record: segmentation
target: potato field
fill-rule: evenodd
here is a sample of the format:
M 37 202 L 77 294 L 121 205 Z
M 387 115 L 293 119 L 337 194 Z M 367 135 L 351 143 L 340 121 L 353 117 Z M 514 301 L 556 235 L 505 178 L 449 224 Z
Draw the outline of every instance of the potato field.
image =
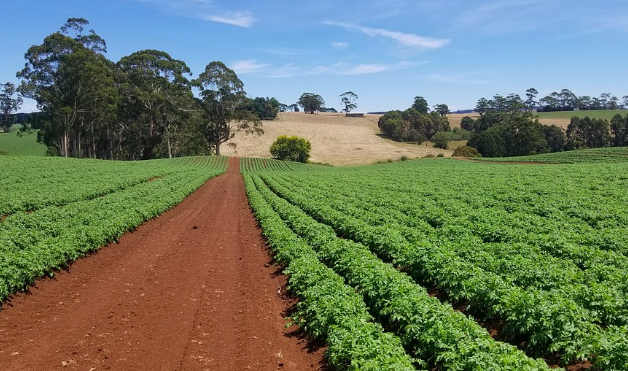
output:
M 628 353 L 628 163 L 614 153 L 599 155 L 592 163 L 540 165 L 472 163 L 447 159 L 422 160 L 352 168 L 305 168 L 294 171 L 243 171 L 250 202 L 279 261 L 286 264 L 291 283 L 301 299 L 294 321 L 301 322 L 310 333 L 327 338 L 331 358 L 354 369 L 407 369 L 411 364 L 418 369 L 475 370 L 537 370 L 559 365 L 569 368 L 628 369 Z M 583 155 L 589 159 L 595 155 L 585 151 Z M 555 162 L 568 158 L 559 154 Z

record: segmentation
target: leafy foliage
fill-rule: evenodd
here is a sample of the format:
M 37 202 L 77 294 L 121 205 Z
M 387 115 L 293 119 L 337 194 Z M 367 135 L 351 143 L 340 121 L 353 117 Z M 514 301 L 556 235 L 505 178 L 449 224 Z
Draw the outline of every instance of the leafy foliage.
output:
M 270 148 L 270 152 L 276 159 L 300 162 L 304 163 L 307 162 L 310 156 L 311 143 L 305 139 L 294 136 L 289 137 L 282 135 L 277 138 Z
M 354 93 L 351 90 L 340 95 L 341 101 L 344 106 L 343 112 L 349 113 L 353 109 L 357 108 L 357 104 L 355 102 L 358 98 L 358 96 Z
M 23 102 L 22 98 L 19 96 L 15 96 L 17 92 L 15 87 L 12 83 L 8 82 L 4 84 L 0 84 L 0 125 L 3 129 L 5 133 L 9 132 L 12 125 L 14 124 L 15 118 L 12 114 L 18 110 Z
M 453 155 L 455 157 L 470 157 L 468 158 L 482 157 L 482 156 L 478 151 L 477 149 L 466 145 L 455 148 Z
M 378 122 L 378 126 L 383 133 L 395 141 L 408 141 L 420 143 L 432 138 L 437 132 L 448 131 L 450 130 L 448 119 L 435 112 L 428 114 L 421 113 L 413 108 L 404 111 L 389 111 L 381 117 Z
M 246 109 L 256 115 L 259 119 L 264 120 L 274 120 L 280 110 L 281 105 L 276 98 L 269 98 L 258 97 L 254 98 L 249 98 L 246 107 Z M 286 110 L 287 106 L 283 109 Z
M 202 107 L 204 123 L 200 127 L 208 144 L 212 144 L 216 154 L 220 155 L 220 145 L 231 139 L 239 132 L 258 135 L 263 134 L 262 123 L 256 115 L 245 109 L 247 101 L 246 94 L 243 88 L 243 84 L 239 79 L 234 71 L 225 66 L 223 62 L 215 61 L 207 65 L 205 71 L 193 82 L 200 90 L 201 99 L 199 103 Z
M 317 111 L 324 107 L 325 102 L 321 96 L 317 94 L 311 93 L 303 93 L 300 97 L 297 103 L 303 108 L 304 112 L 313 114 Z

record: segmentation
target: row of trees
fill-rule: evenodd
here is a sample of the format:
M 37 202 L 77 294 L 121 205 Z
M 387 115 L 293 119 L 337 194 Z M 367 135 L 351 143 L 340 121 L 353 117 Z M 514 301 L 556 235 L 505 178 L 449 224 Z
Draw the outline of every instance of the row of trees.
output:
M 166 52 L 155 50 L 142 50 L 122 58 L 116 64 L 105 57 L 107 47 L 105 41 L 92 30 L 83 32 L 88 22 L 81 18 L 70 18 L 60 30 L 46 37 L 41 45 L 31 46 L 25 56 L 26 66 L 16 74 L 22 80 L 18 90 L 22 96 L 34 99 L 40 112 L 35 115 L 34 127 L 39 130 L 39 140 L 56 150 L 62 156 L 103 158 L 108 159 L 143 159 L 212 153 L 220 154 L 220 145 L 239 132 L 262 134 L 260 118 L 274 118 L 280 105 L 275 98 L 248 98 L 236 73 L 220 62 L 210 62 L 196 80 L 191 78 L 192 74 L 185 62 L 173 58 Z M 194 96 L 192 89 L 198 89 L 198 98 Z
M 605 110 L 628 109 L 628 96 L 623 96 L 621 102 L 618 97 L 613 96 L 609 93 L 602 93 L 599 97 L 583 96 L 577 96 L 568 89 L 563 89 L 559 92 L 553 92 L 547 96 L 537 100 L 538 90 L 531 88 L 526 91 L 526 98 L 525 102 L 518 94 L 511 94 L 505 97 L 500 95 L 496 95 L 491 99 L 482 98 L 476 103 L 475 111 L 481 115 L 489 111 L 502 111 L 508 107 L 516 107 L 511 103 L 516 102 L 517 109 L 527 110 L 531 112 L 535 110 L 539 112 L 563 111 L 586 110 Z
M 568 89 L 563 89 L 559 92 L 553 92 L 537 101 L 538 90 L 531 88 L 526 91 L 525 107 L 530 111 L 536 110 L 539 112 L 564 111 L 583 110 L 605 110 L 628 109 L 628 95 L 624 96 L 620 99 L 610 93 L 601 93 L 599 97 L 585 96 L 577 96 Z M 508 97 L 503 97 L 496 95 L 492 101 L 487 100 L 479 101 L 475 111 L 486 109 L 485 105 L 491 102 L 495 103 L 500 100 L 507 99 L 512 96 L 519 96 L 512 94 Z
M 623 119 L 621 115 L 617 115 L 609 122 L 603 119 L 598 119 L 573 117 L 566 131 L 555 125 L 548 126 L 540 124 L 532 112 L 532 106 L 528 101 L 524 102 L 517 94 L 511 94 L 506 97 L 496 96 L 490 100 L 483 98 L 479 100 L 477 105 L 480 117 L 476 119 L 466 116 L 461 121 L 461 127 L 473 133 L 468 142 L 468 146 L 475 148 L 485 157 L 518 156 L 583 148 L 592 148 L 610 146 L 622 146 L 628 144 L 628 115 Z
M 313 93 L 303 93 L 300 97 L 296 104 L 289 106 L 283 106 L 286 110 L 290 108 L 294 111 L 298 112 L 297 104 L 303 108 L 304 112 L 312 114 L 319 112 L 338 112 L 333 108 L 326 108 L 324 99 L 320 95 Z M 357 107 L 357 102 L 358 97 L 353 91 L 348 91 L 338 96 L 341 98 L 341 102 L 344 107 L 341 112 L 349 113 Z
M 415 97 L 413 105 L 408 109 L 404 111 L 397 110 L 388 112 L 381 117 L 378 122 L 378 126 L 383 134 L 396 141 L 403 141 L 419 143 L 432 139 L 437 133 L 450 131 L 449 122 L 445 115 L 435 110 L 430 113 L 426 100 L 422 97 Z

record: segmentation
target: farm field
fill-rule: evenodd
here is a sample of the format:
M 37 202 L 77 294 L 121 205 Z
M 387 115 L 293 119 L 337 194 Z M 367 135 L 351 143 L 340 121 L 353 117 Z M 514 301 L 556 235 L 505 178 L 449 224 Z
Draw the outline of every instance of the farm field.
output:
M 411 159 L 420 158 L 430 155 L 435 156 L 442 152 L 448 158 L 453 151 L 437 149 L 429 144 L 419 145 L 397 142 L 378 136 L 377 118 L 373 121 L 370 114 L 365 118 L 348 118 L 341 114 L 335 116 L 329 113 L 314 115 L 303 113 L 284 112 L 279 114 L 277 120 L 263 122 L 264 133 L 262 136 L 238 135 L 228 143 L 221 146 L 221 154 L 229 156 L 271 158 L 269 148 L 279 135 L 295 135 L 306 139 L 312 143 L 312 147 L 310 161 L 317 163 L 327 163 L 336 166 L 362 165 L 391 160 L 397 160 L 403 156 Z
M 628 164 L 625 147 L 551 154 L 547 159 L 531 156 L 529 161 L 548 165 L 474 162 L 451 159 L 428 159 L 351 167 L 311 165 L 260 158 L 197 157 L 132 162 L 0 156 L 0 164 L 7 170 L 1 184 L 12 196 L 0 203 L 0 281 L 4 303 L 0 312 L 0 361 L 7 370 L 60 368 L 75 369 L 132 369 L 145 368 L 297 370 L 522 370 L 625 370 L 628 366 L 628 217 L 627 204 Z
M 608 148 L 599 148 L 560 152 L 526 156 L 493 158 L 475 158 L 474 161 L 497 162 L 521 162 L 557 164 L 588 163 L 621 163 L 628 162 L 628 147 L 610 147 Z
M 37 142 L 37 133 L 26 134 L 19 136 L 17 135 L 20 125 L 13 125 L 9 133 L 0 132 L 0 155 L 23 156 L 44 156 L 47 150 L 46 146 Z
M 251 204 L 273 249 L 288 265 L 287 272 L 300 272 L 304 265 L 314 267 L 322 263 L 360 294 L 374 322 L 398 338 L 418 369 L 521 370 L 547 368 L 546 364 L 578 369 L 622 370 L 628 368 L 628 309 L 626 275 L 628 265 L 627 210 L 628 163 L 589 163 L 539 166 L 475 163 L 440 158 L 352 168 L 322 168 L 285 171 L 243 171 Z M 317 291 L 328 292 L 326 285 L 300 297 L 305 304 L 298 316 L 305 321 L 312 315 L 310 330 L 319 333 L 326 331 L 315 318 L 330 318 L 315 311 Z M 390 344 L 377 352 L 389 361 L 399 359 Z M 302 285 L 298 275 L 289 279 L 297 286 Z M 308 255 L 308 263 L 299 261 L 300 254 Z M 368 344 L 357 349 L 370 349 Z
M 285 276 L 274 266 L 247 202 L 237 159 L 231 159 L 227 170 L 227 157 L 200 157 L 142 162 L 117 162 L 38 158 L 19 158 L 23 179 L 16 173 L 11 177 L 24 185 L 35 181 L 45 193 L 69 182 L 78 189 L 75 199 L 60 199 L 54 192 L 23 208 L 40 208 L 33 211 L 13 211 L 0 222 L 1 279 L 3 286 L 22 288 L 41 273 L 54 275 L 52 279 L 37 279 L 27 293 L 17 293 L 4 300 L 0 314 L 0 362 L 3 370 L 94 369 L 138 370 L 142 369 L 229 370 L 322 370 L 325 364 L 321 346 L 309 345 L 295 333 L 295 327 L 286 329 L 284 315 L 295 302 L 286 292 Z M 158 217 L 142 223 L 176 204 L 200 185 L 197 190 L 175 207 Z M 41 159 L 48 175 L 39 175 Z M 100 249 L 105 240 L 114 242 Z M 7 156 L 0 161 L 18 160 Z M 108 184 L 119 178 L 119 184 Z M 36 192 L 24 191 L 31 196 Z
M 170 160 L 155 160 L 143 162 L 114 162 L 110 161 L 32 157 L 0 157 L 0 165 L 5 169 L 0 184 L 7 196 L 0 201 L 0 249 L 2 256 L 0 263 L 0 302 L 15 291 L 25 289 L 37 279 L 53 274 L 55 270 L 80 257 L 118 239 L 121 235 L 176 205 L 210 178 L 223 173 L 226 168 L 226 158 L 190 158 Z

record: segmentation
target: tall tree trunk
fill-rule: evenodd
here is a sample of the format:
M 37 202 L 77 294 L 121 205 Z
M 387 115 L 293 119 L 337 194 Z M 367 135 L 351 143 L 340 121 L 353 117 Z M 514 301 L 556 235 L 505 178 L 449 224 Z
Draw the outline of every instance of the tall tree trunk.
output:
M 61 140 L 61 151 L 60 155 L 63 157 L 69 157 L 69 147 L 70 145 L 69 134 L 67 130 L 63 132 Z
M 220 138 L 218 135 L 217 138 L 215 140 L 215 147 L 216 155 L 220 155 L 220 147 L 221 141 L 220 143 Z

